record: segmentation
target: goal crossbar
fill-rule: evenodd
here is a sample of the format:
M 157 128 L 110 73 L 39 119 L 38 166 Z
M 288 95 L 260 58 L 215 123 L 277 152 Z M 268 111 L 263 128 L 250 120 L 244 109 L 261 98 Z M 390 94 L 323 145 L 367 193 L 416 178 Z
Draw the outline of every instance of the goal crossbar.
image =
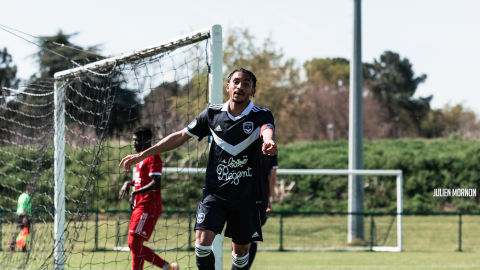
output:
M 402 223 L 403 201 L 402 196 L 403 190 L 402 186 L 403 180 L 403 174 L 402 170 L 339 170 L 317 169 L 277 169 L 277 175 L 349 175 L 385 175 L 396 176 L 397 206 L 397 246 L 373 246 L 371 251 L 398 252 L 402 251 L 402 235 L 403 237 Z M 163 168 L 163 173 L 205 173 L 207 168 L 184 168 L 167 167 Z
M 79 67 L 55 73 L 54 77 L 57 80 L 62 80 L 86 72 L 95 70 L 102 67 L 114 65 L 115 63 L 122 64 L 144 59 L 157 54 L 175 50 L 180 47 L 199 42 L 206 39 L 210 38 L 210 34 L 212 30 L 212 27 L 208 27 L 171 39 L 159 43 L 142 49 L 122 54 L 121 55 L 105 59 Z

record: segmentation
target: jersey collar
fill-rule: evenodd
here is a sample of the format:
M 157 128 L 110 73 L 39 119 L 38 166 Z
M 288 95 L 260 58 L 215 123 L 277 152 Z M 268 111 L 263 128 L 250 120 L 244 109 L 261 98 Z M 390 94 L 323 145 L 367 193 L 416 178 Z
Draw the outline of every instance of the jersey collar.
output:
M 229 101 L 228 101 L 225 103 L 224 103 L 221 111 L 223 111 L 227 112 L 228 117 L 232 120 L 235 121 L 239 120 L 250 113 L 250 112 L 254 106 L 253 101 L 252 102 L 250 99 L 249 104 L 245 109 L 239 116 L 235 117 L 230 114 L 228 109 L 229 107 Z

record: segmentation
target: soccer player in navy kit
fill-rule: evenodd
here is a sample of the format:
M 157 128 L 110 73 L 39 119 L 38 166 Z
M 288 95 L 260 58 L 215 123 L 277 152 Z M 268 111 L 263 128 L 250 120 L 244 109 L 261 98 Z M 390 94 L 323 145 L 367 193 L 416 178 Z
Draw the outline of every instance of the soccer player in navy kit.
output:
M 210 249 L 216 234 L 220 234 L 226 222 L 225 236 L 232 238 L 232 270 L 243 269 L 249 269 L 249 246 L 252 241 L 263 241 L 260 217 L 260 209 L 264 203 L 264 194 L 269 190 L 264 190 L 261 181 L 261 154 L 276 155 L 277 147 L 274 138 L 274 119 L 270 111 L 254 105 L 250 98 L 256 91 L 256 79 L 253 73 L 242 68 L 232 72 L 229 76 L 226 89 L 231 99 L 224 104 L 211 104 L 193 121 L 183 130 L 173 133 L 154 146 L 139 154 L 126 156 L 120 163 L 128 171 L 133 164 L 140 162 L 150 156 L 175 149 L 192 137 L 199 140 L 207 136 L 213 137 L 208 161 L 202 200 L 199 205 L 195 226 L 197 266 L 199 270 L 215 270 L 215 258 Z
M 156 154 L 143 160 L 136 165 L 136 174 L 133 181 L 126 181 L 118 194 L 121 201 L 129 192 L 130 186 L 134 186 L 135 190 L 130 194 L 129 201 L 131 209 L 133 210 L 129 226 L 128 241 L 129 247 L 132 253 L 132 269 L 137 270 L 143 269 L 144 261 L 147 261 L 153 265 L 165 270 L 179 270 L 178 263 L 168 263 L 156 254 L 148 247 L 144 245 L 144 241 L 148 241 L 162 212 L 161 188 L 161 178 L 163 165 L 160 155 Z M 153 134 L 150 128 L 146 126 L 139 126 L 133 130 L 133 145 L 136 152 L 141 152 L 151 147 L 151 142 Z

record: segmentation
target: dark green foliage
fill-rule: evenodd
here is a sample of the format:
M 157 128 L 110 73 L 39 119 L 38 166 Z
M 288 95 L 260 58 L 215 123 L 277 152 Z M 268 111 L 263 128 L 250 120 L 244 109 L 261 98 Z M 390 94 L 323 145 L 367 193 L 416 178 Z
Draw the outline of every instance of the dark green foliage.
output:
M 402 131 L 403 135 L 396 134 L 395 137 L 412 136 L 416 136 L 421 133 L 421 122 L 427 115 L 430 110 L 430 102 L 433 96 L 415 98 L 413 97 L 419 84 L 426 82 L 427 75 L 423 74 L 416 78 L 410 62 L 406 57 L 402 59 L 398 53 L 387 51 L 381 55 L 379 60 L 374 59 L 374 63 L 368 63 L 364 64 L 364 72 L 365 82 L 376 99 L 381 103 L 385 105 L 388 110 L 390 119 L 395 121 L 395 125 L 397 129 Z
M 480 211 L 477 197 L 433 197 L 433 190 L 437 188 L 478 188 L 480 184 L 480 141 L 444 140 L 385 140 L 365 142 L 365 169 L 401 169 L 404 175 L 404 211 Z M 289 196 L 279 203 L 274 204 L 274 210 L 331 211 L 347 211 L 348 179 L 344 176 L 308 176 L 278 175 L 278 180 L 285 180 L 288 184 L 292 181 L 296 182 Z M 118 167 L 119 158 L 132 153 L 131 145 L 124 145 L 120 148 L 112 142 L 106 144 L 99 173 L 88 187 L 93 193 L 89 209 L 128 209 L 128 200 L 118 201 L 118 193 L 124 181 L 131 180 L 131 174 Z M 281 147 L 279 151 L 279 167 L 294 169 L 348 169 L 348 141 L 335 142 L 313 142 L 299 143 Z M 195 209 L 201 195 L 204 178 L 203 174 L 191 175 L 168 173 L 162 177 L 162 196 L 164 209 Z M 93 147 L 80 150 L 67 147 L 67 154 L 77 161 L 66 158 L 66 180 L 67 208 L 73 209 L 80 205 L 74 199 L 78 199 L 86 186 L 88 180 L 78 175 L 88 175 L 89 167 L 83 164 L 91 164 Z M 396 185 L 394 176 L 365 176 L 365 211 L 396 211 Z M 0 186 L 0 204 L 6 208 L 16 208 L 16 199 L 25 188 L 26 184 L 16 179 L 29 179 L 29 174 L 2 163 L 0 167 L 2 182 Z M 161 154 L 166 167 L 179 167 L 188 166 L 204 168 L 206 164 L 206 155 L 198 156 L 192 148 L 201 149 L 207 145 L 188 142 L 178 150 Z M 53 177 L 53 151 L 49 150 L 46 154 L 42 167 L 43 174 L 37 182 L 36 205 L 52 206 L 53 185 L 51 181 Z M 3 153 L 1 157 L 4 162 L 28 170 L 34 169 L 35 165 Z M 39 154 L 22 149 L 24 157 L 34 160 Z M 0 148 L 6 152 L 12 149 Z M 192 159 L 191 164 L 183 162 Z M 190 146 L 190 154 L 185 153 Z
M 103 107 L 91 99 L 109 102 L 108 97 L 114 96 L 111 113 L 110 112 L 108 135 L 112 136 L 117 132 L 122 131 L 138 123 L 141 115 L 140 100 L 137 94 L 132 89 L 128 89 L 125 82 L 132 79 L 118 73 L 114 73 L 107 81 L 102 81 L 98 78 L 82 78 L 82 83 L 78 79 L 69 85 L 79 92 L 71 91 L 68 97 L 72 102 L 66 102 L 66 111 L 80 121 L 92 121 L 101 125 L 99 122 L 103 121 L 100 116 L 93 115 L 89 112 L 99 113 L 98 110 Z M 100 47 L 99 45 L 84 48 L 75 44 L 70 41 L 76 34 L 65 34 L 60 30 L 57 35 L 48 37 L 42 37 L 46 41 L 42 44 L 42 48 L 32 56 L 39 63 L 39 74 L 32 76 L 31 81 L 46 80 L 50 80 L 54 78 L 55 73 L 78 67 L 78 65 L 72 63 L 72 61 L 80 65 L 85 65 L 105 58 L 99 55 Z M 111 72 L 111 67 L 107 67 L 105 70 L 95 70 L 100 73 L 107 73 Z M 78 124 L 67 117 L 67 125 L 72 126 Z M 102 91 L 107 85 L 111 86 L 110 92 Z M 34 102 L 34 98 L 28 97 L 26 101 L 30 103 Z M 101 88 L 99 89 L 92 88 L 91 85 Z M 77 106 L 83 106 L 81 111 Z M 64 46 L 57 45 L 62 43 Z
M 78 34 L 76 33 L 70 35 L 64 33 L 60 30 L 55 36 L 42 37 L 44 41 L 40 50 L 31 56 L 39 63 L 39 79 L 45 80 L 53 78 L 54 74 L 58 72 L 77 67 L 79 67 L 70 62 L 73 61 L 81 65 L 90 63 L 104 58 L 96 54 L 99 53 L 99 46 L 93 46 L 86 48 L 71 43 L 70 39 Z M 57 44 L 63 44 L 64 46 L 59 45 Z M 50 51 L 52 51 L 58 54 L 55 54 Z M 63 58 L 59 55 L 65 56 Z
M 365 141 L 365 169 L 399 169 L 403 171 L 404 211 L 440 211 L 447 210 L 470 211 L 479 211 L 478 199 L 474 197 L 433 197 L 433 191 L 437 188 L 478 188 L 480 184 L 480 141 L 465 141 L 445 139 L 441 140 L 393 140 Z M 333 176 L 297 176 L 279 175 L 278 179 L 286 179 L 287 185 L 292 181 L 296 182 L 291 194 L 283 202 L 279 203 L 276 209 L 293 210 L 338 211 L 347 211 L 347 202 L 348 182 L 347 177 Z M 279 168 L 312 169 L 348 169 L 348 142 L 343 140 L 338 142 L 317 142 L 299 143 L 280 148 L 279 153 Z M 395 177 L 389 176 L 365 176 L 365 211 L 396 211 L 396 188 Z
M 17 68 L 18 67 L 10 65 L 12 64 L 12 56 L 8 53 L 6 48 L 4 48 L 3 51 L 0 51 L 0 87 L 10 87 L 15 85 L 18 84 L 18 79 L 16 79 Z
M 118 167 L 119 159 L 133 152 L 129 144 L 121 148 L 111 142 L 106 144 L 104 152 L 100 157 L 102 161 L 99 172 L 89 173 L 96 148 L 92 147 L 76 148 L 66 147 L 66 205 L 68 209 L 95 209 L 128 210 L 128 200 L 118 201 L 118 193 L 124 182 L 132 179 L 132 173 L 124 171 L 123 167 Z M 0 205 L 6 209 L 16 209 L 17 199 L 20 194 L 25 191 L 26 185 L 31 183 L 33 174 L 28 171 L 34 171 L 37 165 L 34 161 L 38 159 L 39 150 L 33 151 L 25 149 L 2 147 L 0 154 L 1 159 L 0 166 L 0 177 L 2 181 L 0 185 Z M 200 174 L 187 176 L 183 174 L 167 173 L 162 176 L 162 196 L 164 209 L 195 209 L 198 202 L 201 197 L 201 191 L 204 181 L 204 175 Z M 53 197 L 54 191 L 53 150 L 51 147 L 46 153 L 41 166 L 41 175 L 35 185 L 36 190 L 33 201 L 33 208 L 41 207 L 41 210 L 51 210 L 53 206 Z M 162 154 L 162 159 L 168 167 L 183 166 L 176 161 L 187 159 L 193 159 L 192 166 L 206 167 L 206 158 L 204 154 L 197 160 L 197 154 L 191 150 L 190 157 L 186 154 L 188 143 L 179 150 Z M 24 158 L 23 159 L 16 157 L 7 153 L 13 153 Z M 93 180 L 86 179 L 90 176 Z
M 12 56 L 8 53 L 6 48 L 4 48 L 3 51 L 0 51 L 0 96 L 2 96 L 0 99 L 0 106 L 3 106 L 6 100 L 7 99 L 2 97 L 9 94 L 8 91 L 3 90 L 2 87 L 7 87 L 7 88 L 18 85 L 19 81 L 16 77 L 17 70 L 17 66 L 12 66 Z

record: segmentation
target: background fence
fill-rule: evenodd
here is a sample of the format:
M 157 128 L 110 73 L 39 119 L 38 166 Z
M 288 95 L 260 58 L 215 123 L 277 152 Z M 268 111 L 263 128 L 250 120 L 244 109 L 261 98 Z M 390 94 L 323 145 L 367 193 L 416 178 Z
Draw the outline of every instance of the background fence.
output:
M 272 211 L 263 229 L 264 242 L 259 244 L 259 249 L 280 250 L 327 250 L 348 249 L 369 250 L 374 246 L 397 246 L 397 213 L 356 213 L 364 216 L 365 224 L 365 239 L 347 243 L 348 212 L 312 212 L 290 211 Z M 480 213 L 466 212 L 433 212 L 429 213 L 403 213 L 403 251 L 459 251 L 480 252 L 480 231 L 477 226 L 480 222 Z M 74 248 L 73 252 L 108 250 L 128 246 L 127 240 L 130 211 L 102 210 L 90 210 L 87 218 L 82 229 L 78 231 L 78 239 L 87 244 Z M 194 225 L 196 211 L 191 210 L 179 211 L 170 211 L 166 210 L 159 219 L 154 233 L 147 245 L 157 250 L 169 250 L 173 249 L 190 250 L 194 247 L 194 234 L 192 230 Z M 6 251 L 13 236 L 18 234 L 18 229 L 15 224 L 17 217 L 13 209 L 0 209 L 0 249 Z M 33 228 L 31 233 L 42 231 L 42 235 L 51 234 L 53 240 L 53 232 L 48 232 L 48 228 L 52 228 L 53 217 L 40 211 L 36 211 L 33 222 Z M 224 249 L 230 249 L 230 241 L 227 237 L 224 242 Z M 72 217 L 68 212 L 65 217 L 67 221 Z

